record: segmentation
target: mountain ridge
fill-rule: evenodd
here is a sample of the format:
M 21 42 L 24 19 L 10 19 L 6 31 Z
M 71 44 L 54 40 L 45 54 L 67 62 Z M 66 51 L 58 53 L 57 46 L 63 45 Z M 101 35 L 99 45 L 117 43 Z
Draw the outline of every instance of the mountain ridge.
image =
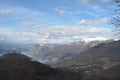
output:
M 96 64 L 100 65 L 104 63 L 105 62 L 109 64 L 107 67 L 119 64 L 120 62 L 119 63 L 120 59 L 120 40 L 118 41 L 116 41 L 108 43 L 102 43 L 85 51 L 80 53 L 73 58 L 59 63 L 57 64 L 56 63 L 56 67 L 58 65 L 60 68 L 60 66 L 69 67 L 75 64 L 76 65 L 80 66 L 85 65 L 92 65 Z M 101 66 L 104 68 L 106 68 L 106 66 Z
M 32 59 L 22 54 L 10 53 L 12 54 L 6 54 L 0 57 L 0 80 L 74 80 L 72 79 L 76 80 L 80 80 L 82 79 L 81 75 L 76 73 L 77 72 L 66 71 L 68 70 L 63 70 L 52 68 L 49 66 L 36 61 L 30 60 Z

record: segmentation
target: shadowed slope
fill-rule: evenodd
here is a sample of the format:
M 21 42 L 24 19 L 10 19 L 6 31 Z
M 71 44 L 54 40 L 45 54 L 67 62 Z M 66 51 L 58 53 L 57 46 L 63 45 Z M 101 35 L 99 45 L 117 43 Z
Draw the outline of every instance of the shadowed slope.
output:
M 71 72 L 67 71 L 63 71 L 56 69 L 50 67 L 44 64 L 40 63 L 36 61 L 31 61 L 31 58 L 28 57 L 24 55 L 20 54 L 12 53 L 14 54 L 6 54 L 0 57 L 0 80 L 74 80 L 72 79 L 77 80 L 81 80 L 81 76 L 78 75 L 78 74 Z

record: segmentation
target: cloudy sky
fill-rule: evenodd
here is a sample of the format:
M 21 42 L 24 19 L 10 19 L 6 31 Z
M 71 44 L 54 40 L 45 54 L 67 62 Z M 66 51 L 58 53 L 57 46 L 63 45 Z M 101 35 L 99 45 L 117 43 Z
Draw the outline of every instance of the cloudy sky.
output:
M 113 35 L 112 31 L 114 27 L 110 25 L 110 19 L 114 10 L 115 7 L 110 0 L 0 0 L 0 41 L 8 41 L 20 43 L 66 43 L 79 41 L 81 39 L 88 41 L 89 40 L 104 40 L 114 38 Z

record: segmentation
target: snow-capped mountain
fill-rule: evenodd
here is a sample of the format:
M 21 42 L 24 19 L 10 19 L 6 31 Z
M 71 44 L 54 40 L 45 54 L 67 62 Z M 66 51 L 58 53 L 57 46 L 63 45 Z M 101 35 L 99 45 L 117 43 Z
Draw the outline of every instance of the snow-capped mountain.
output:
M 92 47 L 93 47 L 103 42 L 106 43 L 104 42 L 108 43 L 106 42 L 111 42 L 114 40 L 109 40 L 105 41 L 101 40 L 91 41 L 86 41 L 80 40 L 82 41 L 75 42 L 68 44 L 62 44 L 64 45 L 56 44 L 43 44 L 45 45 L 41 44 L 43 45 L 39 44 L 33 45 L 29 48 L 29 52 L 28 53 L 38 60 L 41 60 L 39 61 L 43 60 L 43 62 L 55 63 L 61 61 L 72 58 L 73 57 L 79 53 L 89 49 Z
M 1 54 L 10 53 L 13 51 L 17 51 L 27 55 L 34 58 L 34 59 L 42 62 L 46 62 L 55 63 L 59 61 L 63 61 L 64 60 L 69 59 L 81 52 L 82 52 L 89 49 L 90 48 L 95 46 L 103 42 L 107 42 L 105 43 L 110 42 L 114 40 L 109 40 L 103 41 L 103 40 L 87 41 L 81 40 L 77 42 L 73 42 L 68 44 L 21 44 L 9 42 L 4 42 L 6 41 L 0 42 L 0 52 Z

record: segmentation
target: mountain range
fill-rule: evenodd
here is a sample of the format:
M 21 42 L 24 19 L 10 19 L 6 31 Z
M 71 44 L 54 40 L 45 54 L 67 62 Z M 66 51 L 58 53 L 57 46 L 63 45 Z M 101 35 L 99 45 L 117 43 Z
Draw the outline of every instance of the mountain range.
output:
M 73 57 L 79 53 L 89 49 L 92 47 L 93 47 L 103 42 L 104 41 L 92 41 L 88 42 L 82 41 L 78 41 L 80 42 L 75 42 L 73 43 L 60 45 L 56 44 L 49 44 L 43 45 L 37 44 L 30 47 L 32 48 L 29 48 L 29 54 L 33 55 L 33 56 L 39 60 L 41 56 L 42 59 L 43 57 L 42 61 L 43 60 L 49 63 L 56 63 L 60 61 L 63 61 L 69 59 Z
M 96 69 L 97 71 L 101 70 L 108 69 L 119 64 L 120 64 L 120 41 L 112 41 L 114 42 L 106 43 L 102 43 L 85 51 L 78 54 L 71 59 L 63 61 L 60 62 L 54 65 L 51 66 L 58 67 L 66 67 L 70 69 L 78 70 L 82 68 L 86 68 L 89 72 L 88 68 L 89 69 L 93 70 L 90 68 L 94 68 L 93 69 L 96 73 Z
M 23 52 L 21 53 L 29 56 L 33 58 L 38 61 L 45 63 L 47 62 L 48 63 L 52 63 L 52 64 L 62 61 L 69 59 L 73 57 L 78 54 L 78 53 L 86 50 L 92 47 L 101 43 L 103 41 L 92 41 L 88 42 L 82 41 L 78 41 L 80 42 L 76 42 L 68 44 L 20 44 L 16 43 L 4 42 L 0 42 L 0 55 L 7 54 L 5 53 L 19 52 Z
M 53 67 L 62 68 L 66 68 L 71 70 L 74 71 L 78 72 L 82 70 L 84 77 L 83 75 L 83 80 L 118 80 L 120 79 L 119 74 L 120 76 L 120 70 L 119 72 L 120 68 L 119 69 L 120 65 L 120 40 L 116 41 L 108 42 L 105 42 L 101 43 L 96 46 L 93 47 L 89 49 L 82 52 L 80 52 L 72 58 L 67 60 L 62 61 L 55 64 L 48 64 L 51 65 Z
M 9 53 L 9 48 L 11 51 L 11 46 L 7 44 L 6 44 L 4 48 L 4 44 L 1 45 L 3 45 L 1 50 L 6 50 L 6 53 L 1 56 L 0 57 L 0 80 L 118 80 L 120 79 L 119 75 L 120 73 L 119 69 L 120 71 L 120 40 L 116 41 L 110 40 L 106 40 L 108 41 L 104 41 L 84 42 L 80 42 L 68 44 L 61 45 L 51 44 L 44 45 L 36 44 L 30 44 L 26 46 L 27 45 L 19 45 L 17 48 L 23 49 L 23 51 L 29 52 L 30 50 L 34 52 L 31 53 L 33 53 L 40 48 L 41 51 L 46 52 L 45 54 L 41 54 L 39 50 L 38 53 L 39 54 L 31 54 L 35 56 L 34 57 L 38 56 L 38 59 L 33 59 L 33 58 L 26 56 L 27 55 L 32 55 L 29 53 L 27 53 L 26 55 L 21 54 L 19 52 L 13 51 L 8 54 L 7 53 L 7 49 Z M 37 61 L 41 56 L 46 57 L 44 56 L 48 57 L 49 61 L 47 63 L 48 65 L 41 63 Z M 56 58 L 57 62 L 51 62 L 51 57 L 49 60 L 49 56 L 56 56 Z M 64 57 L 68 59 L 64 59 L 63 56 L 63 55 L 67 53 L 65 52 L 70 52 L 74 55 L 68 54 Z M 61 60 L 58 60 L 57 57 L 60 57 Z M 32 48 L 34 48 L 37 50 L 32 50 Z M 77 52 L 76 51 L 76 50 L 81 50 Z M 82 50 L 85 48 L 86 48 L 86 50 Z M 49 50 L 48 53 L 46 50 Z M 50 50 L 52 53 L 49 52 Z M 72 51 L 73 49 L 73 53 Z
M 9 53 L 14 51 L 21 52 L 24 54 L 25 54 L 41 62 L 46 63 L 46 62 L 49 63 L 55 63 L 69 59 L 70 59 L 81 52 L 85 51 L 101 43 L 107 43 L 112 41 L 114 40 L 109 40 L 105 41 L 91 41 L 89 42 L 81 41 L 68 44 L 20 44 L 5 42 L 0 42 L 0 53 L 2 54 Z

